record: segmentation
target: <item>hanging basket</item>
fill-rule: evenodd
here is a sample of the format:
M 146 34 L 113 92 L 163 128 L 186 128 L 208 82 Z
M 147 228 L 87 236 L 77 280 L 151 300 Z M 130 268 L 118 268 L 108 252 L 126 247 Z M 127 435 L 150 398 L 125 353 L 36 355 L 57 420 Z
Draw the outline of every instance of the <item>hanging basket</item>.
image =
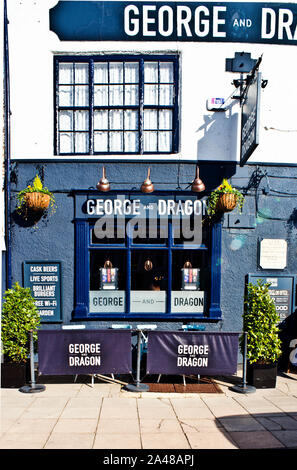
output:
M 226 194 L 221 194 L 217 202 L 216 208 L 218 212 L 230 212 L 235 209 L 237 202 L 237 198 L 236 194 L 230 193 L 224 193 Z
M 26 193 L 24 196 L 24 202 L 27 208 L 34 211 L 42 211 L 46 210 L 49 206 L 50 202 L 50 195 L 38 192 L 34 192 L 30 193 Z

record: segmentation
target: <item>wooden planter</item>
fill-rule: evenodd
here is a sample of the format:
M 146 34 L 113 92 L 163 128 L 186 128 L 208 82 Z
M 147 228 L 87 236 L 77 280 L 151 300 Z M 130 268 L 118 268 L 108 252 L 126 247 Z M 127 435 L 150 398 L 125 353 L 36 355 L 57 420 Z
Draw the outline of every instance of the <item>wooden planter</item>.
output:
M 221 194 L 217 202 L 216 208 L 218 212 L 230 212 L 235 209 L 237 202 L 237 198 L 236 194 L 230 193 L 224 193 L 226 194 Z
M 27 208 L 33 211 L 42 211 L 46 210 L 49 206 L 50 202 L 50 195 L 38 192 L 34 192 L 30 193 L 26 193 L 24 196 L 24 201 Z

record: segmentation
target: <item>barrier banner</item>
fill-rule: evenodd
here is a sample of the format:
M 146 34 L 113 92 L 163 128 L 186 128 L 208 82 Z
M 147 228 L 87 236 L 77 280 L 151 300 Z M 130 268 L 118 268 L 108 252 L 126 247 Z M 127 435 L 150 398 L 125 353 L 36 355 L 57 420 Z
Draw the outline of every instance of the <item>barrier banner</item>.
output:
M 147 373 L 152 374 L 180 374 L 223 375 L 233 375 L 237 370 L 239 333 L 215 332 L 177 332 L 149 331 L 148 336 L 147 369 Z
M 38 332 L 38 354 L 39 374 L 48 375 L 96 374 L 126 373 L 131 373 L 131 332 L 123 330 L 71 330 L 67 331 L 61 330 L 43 330 Z

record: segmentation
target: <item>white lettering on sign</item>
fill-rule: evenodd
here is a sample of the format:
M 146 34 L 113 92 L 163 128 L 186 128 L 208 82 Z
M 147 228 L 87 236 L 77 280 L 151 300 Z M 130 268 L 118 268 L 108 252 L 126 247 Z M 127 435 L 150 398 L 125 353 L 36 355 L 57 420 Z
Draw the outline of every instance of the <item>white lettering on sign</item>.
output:
M 179 344 L 177 350 L 178 355 L 177 358 L 177 367 L 207 367 L 208 363 L 209 345 L 195 345 L 191 344 L 187 345 L 183 344 Z
M 275 9 L 269 8 L 262 8 L 261 36 L 264 39 L 275 39 L 276 37 L 280 40 L 284 39 L 293 40 L 297 40 L 297 24 L 292 11 L 286 8 L 279 8 L 276 14 Z M 278 29 L 276 27 L 278 23 Z
M 73 353 L 77 354 L 79 353 L 81 354 L 86 353 L 84 354 L 95 353 L 100 354 L 101 350 L 101 344 L 99 343 L 78 343 L 72 344 L 73 343 L 69 344 L 69 353 L 73 354 Z
M 198 37 L 204 37 L 209 34 L 211 24 L 213 37 L 226 37 L 226 32 L 224 29 L 226 22 L 224 15 L 228 7 L 224 6 L 213 6 L 212 11 L 212 20 L 209 19 L 210 13 L 209 9 L 205 6 L 197 6 L 193 13 L 189 6 L 183 5 L 177 5 L 175 9 L 168 5 L 162 5 L 159 9 L 154 5 L 143 5 L 140 9 L 132 4 L 125 7 L 124 14 L 124 31 L 129 36 L 134 36 L 140 33 L 145 37 L 154 37 L 157 33 L 163 36 L 168 37 L 175 34 L 179 37 L 193 37 L 194 34 Z M 192 23 L 194 27 L 192 31 L 191 27 Z M 174 31 L 174 25 L 176 25 L 176 31 Z M 167 29 L 164 28 L 167 24 Z

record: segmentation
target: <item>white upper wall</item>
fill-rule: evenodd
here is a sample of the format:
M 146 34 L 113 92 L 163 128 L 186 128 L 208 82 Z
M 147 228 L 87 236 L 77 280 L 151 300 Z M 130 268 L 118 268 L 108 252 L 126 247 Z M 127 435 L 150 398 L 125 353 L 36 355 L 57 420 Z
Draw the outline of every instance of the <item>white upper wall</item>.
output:
M 11 159 L 49 159 L 54 157 L 54 97 L 53 58 L 55 54 L 73 54 L 157 52 L 178 52 L 180 56 L 180 153 L 169 156 L 145 156 L 145 160 L 208 160 L 239 161 L 240 127 L 240 108 L 237 100 L 230 99 L 226 112 L 211 112 L 206 109 L 206 99 L 213 97 L 227 97 L 236 92 L 231 82 L 240 75 L 225 72 L 225 59 L 234 57 L 235 52 L 250 52 L 253 59 L 264 56 L 260 67 L 263 78 L 268 80 L 268 86 L 261 92 L 260 133 L 260 144 L 248 161 L 253 162 L 297 163 L 296 153 L 297 143 L 297 96 L 296 91 L 297 59 L 296 46 L 256 44 L 193 42 L 78 42 L 60 41 L 56 35 L 49 30 L 49 10 L 58 2 L 54 0 L 8 0 L 11 95 Z M 135 160 L 135 156 L 123 155 L 122 160 Z M 102 156 L 95 156 L 91 159 L 102 159 Z M 113 158 L 110 154 L 106 159 Z

